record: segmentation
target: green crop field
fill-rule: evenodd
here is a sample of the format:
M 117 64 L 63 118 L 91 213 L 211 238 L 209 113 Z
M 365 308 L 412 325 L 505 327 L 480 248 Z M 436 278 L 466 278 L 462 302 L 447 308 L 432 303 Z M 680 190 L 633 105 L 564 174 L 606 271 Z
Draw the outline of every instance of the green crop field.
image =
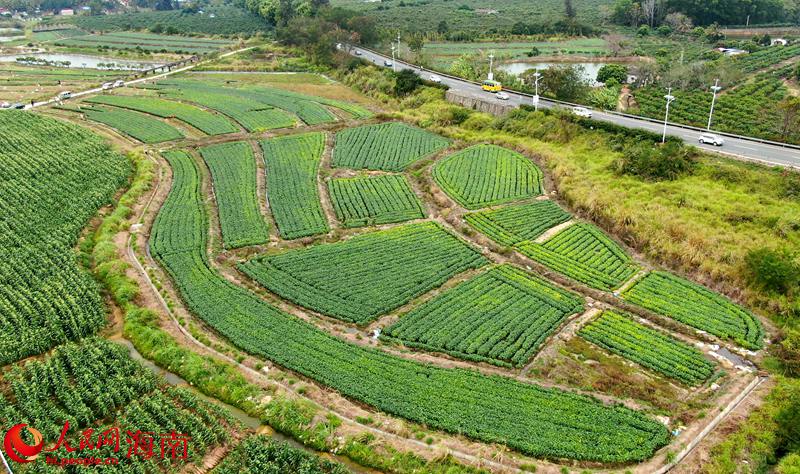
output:
M 147 115 L 129 110 L 100 107 L 80 108 L 87 119 L 104 124 L 116 129 L 122 133 L 146 144 L 160 143 L 179 139 L 184 137 L 183 133 L 174 127 L 162 121 Z
M 311 474 L 350 474 L 350 470 L 341 465 L 298 448 L 292 447 L 285 443 L 277 442 L 266 435 L 251 435 L 239 443 L 211 473 L 216 474 L 252 474 L 271 473 L 275 474 L 286 473 Z
M 2 214 L 0 221 L 0 365 L 48 351 L 56 345 L 91 335 L 106 323 L 106 313 L 96 283 L 77 263 L 73 250 L 82 229 L 99 208 L 107 204 L 118 187 L 125 183 L 131 167 L 124 157 L 116 153 L 98 136 L 80 127 L 25 112 L 3 111 L 0 116 L 0 175 L 4 184 L 0 189 L 0 207 Z
M 157 52 L 164 52 L 194 54 L 201 54 L 210 53 L 231 45 L 230 41 L 213 40 L 209 39 L 144 33 L 124 32 L 112 32 L 103 34 L 76 36 L 57 40 L 52 44 L 59 46 L 90 48 L 103 48 L 125 50 L 136 49 Z
M 703 356 L 700 351 L 660 331 L 649 328 L 613 311 L 605 311 L 600 317 L 592 321 L 581 329 L 578 334 L 592 343 L 659 373 L 690 385 L 697 385 L 708 379 L 714 373 L 714 364 Z
M 412 190 L 405 177 L 397 175 L 386 175 L 386 176 L 333 179 L 328 182 L 328 188 L 337 218 L 345 227 L 357 227 L 406 221 L 425 217 L 425 213 L 419 200 Z
M 347 129 L 337 134 L 335 147 L 333 153 L 333 167 L 392 171 L 400 172 L 415 162 L 447 147 L 449 143 L 447 139 L 405 124 L 392 122 L 374 125 L 370 125 Z
M 188 448 L 188 461 L 201 460 L 203 455 L 209 448 L 220 445 L 228 440 L 226 425 L 234 421 L 214 403 L 202 400 L 186 389 L 170 387 L 160 381 L 151 371 L 132 359 L 125 348 L 101 339 L 89 339 L 79 344 L 72 343 L 60 346 L 42 360 L 34 360 L 14 365 L 0 384 L 0 418 L 6 422 L 17 421 L 31 423 L 48 440 L 57 440 L 61 435 L 65 420 L 69 422 L 71 432 L 90 427 L 96 430 L 93 436 L 94 441 L 107 429 L 118 426 L 122 455 L 114 451 L 114 443 L 96 447 L 90 452 L 101 460 L 109 457 L 120 458 L 116 472 L 165 472 L 164 468 L 174 463 L 171 470 L 176 470 L 187 461 L 170 461 L 169 455 L 162 461 L 156 444 L 153 457 L 140 456 L 126 457 L 125 431 L 149 430 L 157 436 L 174 430 L 191 438 Z M 57 458 L 74 456 L 62 446 L 56 452 L 47 454 Z M 29 469 L 23 472 L 44 472 L 37 469 Z M 78 447 L 76 442 L 70 441 L 73 450 Z
M 476 229 L 502 245 L 513 246 L 529 240 L 534 240 L 550 228 L 571 220 L 571 215 L 549 200 L 544 200 L 526 204 L 509 206 L 498 209 L 487 210 L 466 214 L 465 220 Z
M 170 27 L 183 34 L 231 35 L 242 34 L 253 34 L 271 29 L 267 21 L 256 15 L 236 7 L 225 5 L 203 5 L 203 13 L 189 13 L 182 9 L 162 11 L 147 11 L 131 12 L 109 15 L 81 15 L 68 19 L 81 28 L 91 31 L 106 31 L 140 29 L 148 29 L 160 24 L 165 28 Z
M 449 156 L 435 165 L 433 169 L 433 176 L 437 184 L 453 199 L 467 209 L 476 209 L 528 198 L 542 194 L 543 190 L 541 170 L 525 157 L 513 151 L 493 145 L 476 145 Z
M 257 192 L 256 163 L 252 148 L 248 142 L 232 142 L 200 148 L 200 152 L 211 173 L 215 196 L 217 204 L 223 241 L 226 248 L 234 248 L 268 242 L 268 227 L 259 209 Z
M 431 62 L 434 67 L 444 71 L 449 71 L 453 61 L 464 55 L 479 55 L 487 56 L 491 53 L 500 60 L 518 60 L 535 61 L 536 57 L 527 56 L 536 48 L 540 54 L 547 56 L 567 56 L 571 55 L 588 56 L 602 56 L 609 55 L 610 51 L 605 40 L 600 38 L 577 38 L 573 39 L 550 41 L 513 41 L 503 42 L 485 41 L 463 42 L 441 42 L 435 41 L 424 43 L 423 53 Z
M 386 329 L 383 335 L 402 341 L 406 346 L 446 353 L 455 357 L 499 365 L 519 367 L 527 362 L 566 317 L 583 309 L 583 300 L 579 296 L 558 288 L 513 266 L 503 265 L 492 269 L 457 286 L 401 317 L 399 321 Z
M 747 348 L 760 349 L 764 344 L 764 331 L 759 321 L 754 315 L 723 297 L 699 285 L 665 272 L 651 272 L 621 295 L 626 301 L 636 304 L 659 314 L 669 317 L 700 330 L 706 331 L 723 339 L 730 339 Z
M 133 110 L 157 116 L 163 118 L 176 118 L 209 135 L 217 135 L 233 133 L 239 130 L 231 121 L 224 117 L 188 104 L 149 97 L 143 97 L 112 95 L 100 95 L 87 99 L 87 102 L 101 104 Z
M 484 265 L 488 262 L 475 250 L 436 224 L 425 222 L 361 235 L 339 243 L 313 246 L 308 248 L 254 259 L 241 266 L 241 270 L 273 292 L 304 307 L 342 320 L 363 324 L 395 309 L 430 290 L 439 286 L 458 273 Z
M 317 174 L 325 144 L 325 135 L 321 133 L 308 133 L 299 135 L 293 135 L 261 141 L 267 177 L 267 194 L 269 203 L 281 237 L 286 240 L 326 233 L 329 229 L 327 220 L 321 205 L 317 181 Z
M 631 259 L 626 252 L 600 230 L 591 224 L 579 223 L 563 229 L 554 236 L 541 244 L 530 241 L 519 244 L 520 251 L 527 256 L 575 280 L 594 288 L 609 291 L 619 287 L 636 273 L 639 268 Z
M 196 164 L 186 154 L 172 153 L 166 155 L 173 168 L 173 186 L 155 221 L 150 240 L 153 255 L 166 267 L 188 309 L 240 348 L 263 357 L 335 390 L 344 396 L 417 423 L 487 442 L 501 442 L 526 454 L 544 458 L 564 458 L 619 463 L 648 459 L 671 438 L 665 425 L 619 404 L 611 406 L 589 397 L 497 376 L 486 376 L 471 370 L 442 368 L 397 357 L 377 349 L 350 344 L 272 306 L 253 293 L 232 283 L 210 268 L 206 253 L 208 227 L 200 189 L 200 178 Z M 276 256 L 283 259 L 322 255 L 375 238 L 375 233 L 340 244 L 322 245 Z M 432 223 L 390 230 L 397 233 L 426 230 L 444 240 L 457 240 Z M 336 268 L 325 277 L 341 274 L 342 268 Z M 469 259 L 483 259 L 472 250 Z M 360 276 L 371 275 L 366 268 Z M 317 260 L 324 265 L 329 260 Z

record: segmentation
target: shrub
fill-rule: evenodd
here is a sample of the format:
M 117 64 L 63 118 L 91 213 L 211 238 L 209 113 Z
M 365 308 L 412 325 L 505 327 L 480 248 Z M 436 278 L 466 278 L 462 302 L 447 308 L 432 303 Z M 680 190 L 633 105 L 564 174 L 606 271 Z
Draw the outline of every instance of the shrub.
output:
M 598 71 L 596 78 L 597 82 L 606 83 L 613 78 L 618 83 L 624 83 L 627 81 L 628 71 L 628 67 L 618 64 L 608 64 L 601 67 Z
M 645 142 L 634 142 L 624 147 L 622 157 L 616 161 L 614 165 L 618 173 L 631 175 L 650 180 L 673 180 L 683 175 L 691 173 L 696 163 L 696 150 L 675 141 L 668 141 L 664 144 L 656 145 Z
M 800 267 L 791 253 L 786 250 L 776 250 L 764 248 L 749 251 L 745 258 L 745 263 L 747 275 L 752 285 L 767 291 L 785 294 L 800 283 Z
M 394 89 L 394 94 L 398 97 L 403 97 L 410 94 L 422 84 L 422 79 L 411 70 L 404 69 L 396 74 Z

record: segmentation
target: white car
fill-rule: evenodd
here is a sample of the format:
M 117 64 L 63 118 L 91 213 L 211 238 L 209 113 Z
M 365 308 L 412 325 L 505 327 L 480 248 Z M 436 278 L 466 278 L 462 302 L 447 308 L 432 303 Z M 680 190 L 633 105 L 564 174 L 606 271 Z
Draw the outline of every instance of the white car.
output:
M 102 84 L 101 89 L 104 90 L 109 90 L 113 88 L 113 84 L 112 82 L 109 82 Z
M 3 102 L 1 103 L 0 104 L 0 109 L 10 109 L 12 105 L 11 103 L 7 102 Z
M 355 50 L 355 55 L 357 56 L 361 56 L 362 54 L 363 53 L 359 50 Z
M 392 61 L 388 60 L 384 60 L 384 66 L 388 67 L 392 67 L 393 65 Z
M 579 117 L 586 118 L 592 118 L 592 111 L 584 107 L 573 107 L 572 109 L 572 113 L 577 116 Z
M 505 92 L 501 91 L 496 93 L 496 98 L 500 100 L 509 100 L 510 96 Z
M 441 83 L 441 78 L 438 76 L 434 74 L 432 74 L 431 76 L 430 74 L 429 81 L 430 81 L 434 83 Z
M 117 80 L 117 81 L 113 83 L 113 88 L 117 88 L 122 87 L 125 85 L 125 82 L 121 80 Z
M 716 146 L 723 146 L 724 142 L 723 138 L 717 135 L 709 133 L 703 133 L 699 139 L 699 144 L 710 144 Z
M 61 92 L 58 96 L 58 98 L 62 100 L 71 98 L 72 96 L 72 92 L 68 91 L 63 91 L 65 92 Z

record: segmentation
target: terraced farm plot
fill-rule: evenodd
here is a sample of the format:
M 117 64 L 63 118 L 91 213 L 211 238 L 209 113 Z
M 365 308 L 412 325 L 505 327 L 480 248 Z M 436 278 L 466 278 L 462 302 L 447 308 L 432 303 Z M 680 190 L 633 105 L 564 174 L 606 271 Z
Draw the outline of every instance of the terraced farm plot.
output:
M 217 104 L 224 97 L 230 97 L 239 104 L 246 103 L 251 111 L 274 107 L 291 113 L 295 115 L 308 125 L 316 125 L 337 121 L 336 117 L 326 106 L 336 107 L 353 115 L 364 116 L 369 116 L 370 112 L 358 106 L 337 101 L 275 88 L 244 86 L 236 88 L 219 85 L 210 85 L 194 80 L 179 79 L 159 82 L 157 88 L 163 93 L 175 96 L 179 95 L 190 101 L 199 93 L 207 96 L 211 94 L 217 96 L 213 99 Z M 238 104 L 237 110 L 243 110 L 242 106 Z
M 131 170 L 128 160 L 111 149 L 101 137 L 75 125 L 23 111 L 3 111 L 0 115 L 0 224 L 0 365 L 43 353 L 60 344 L 90 336 L 107 323 L 106 310 L 94 279 L 78 265 L 74 249 L 83 228 L 99 208 L 109 203 L 115 191 L 125 183 Z
M 519 250 L 525 255 L 556 271 L 593 288 L 610 291 L 619 287 L 636 273 L 640 269 L 619 246 L 595 226 L 585 223 L 579 223 L 567 227 L 542 244 L 529 241 L 519 244 Z
M 270 305 L 253 293 L 230 282 L 209 267 L 204 238 L 208 231 L 196 164 L 187 155 L 169 154 L 168 158 L 174 170 L 173 187 L 154 224 L 151 240 L 152 253 L 167 269 L 189 309 L 239 348 L 262 357 L 339 392 L 344 396 L 408 420 L 482 441 L 503 443 L 526 454 L 543 458 L 564 458 L 619 463 L 648 459 L 671 439 L 665 426 L 641 413 L 619 405 L 610 406 L 590 397 L 520 382 L 511 378 L 484 375 L 470 370 L 441 368 L 397 357 L 377 349 L 350 344 Z M 359 246 L 360 236 L 340 244 L 324 245 L 280 255 L 285 258 L 321 256 L 347 245 Z M 440 228 L 431 233 L 455 239 Z M 434 224 L 423 224 L 399 229 L 417 228 Z M 361 275 L 370 275 L 366 268 Z
M 628 359 L 656 372 L 690 385 L 697 385 L 708 379 L 714 373 L 714 364 L 703 356 L 700 351 L 664 333 L 635 322 L 627 317 L 611 311 L 605 311 L 600 317 L 592 321 L 581 329 L 578 334 L 587 340 L 613 353 Z
M 324 148 L 324 133 L 308 133 L 270 139 L 261 142 L 266 169 L 268 198 L 281 238 L 289 240 L 329 232 L 328 223 L 321 205 L 317 182 L 317 175 Z
M 79 110 L 90 120 L 105 124 L 139 141 L 147 144 L 160 143 L 180 139 L 184 137 L 180 130 L 160 120 L 141 113 L 123 109 L 116 109 L 101 107 L 92 107 Z
M 481 254 L 436 224 L 428 222 L 360 235 L 339 243 L 320 245 L 271 256 L 259 257 L 238 267 L 252 278 L 271 291 L 306 308 L 343 320 L 363 324 L 395 309 L 445 282 L 460 272 L 479 267 L 488 262 Z
M 225 457 L 221 463 L 213 470 L 211 474 L 264 474 L 271 473 L 275 474 L 284 473 L 321 474 L 348 474 L 352 472 L 343 466 L 304 450 L 290 446 L 288 443 L 278 442 L 266 435 L 252 435 L 245 439 Z
M 459 285 L 406 314 L 397 322 L 385 330 L 384 335 L 401 341 L 407 346 L 445 353 L 459 358 L 505 366 L 519 367 L 527 362 L 568 315 L 582 311 L 584 303 L 579 296 L 558 288 L 513 266 L 503 265 L 492 269 Z
M 424 211 L 420 202 L 412 190 L 405 177 L 397 175 L 333 179 L 328 182 L 328 188 L 337 218 L 345 227 L 357 227 L 406 221 L 425 217 Z
M 188 124 L 209 135 L 218 135 L 237 132 L 239 129 L 228 119 L 191 105 L 157 98 L 113 95 L 100 95 L 87 99 L 87 102 L 108 105 L 137 111 L 157 116 L 163 118 L 176 118 Z
M 332 163 L 333 167 L 390 171 L 401 172 L 415 162 L 444 149 L 449 145 L 449 141 L 442 137 L 402 123 L 393 122 L 374 125 L 369 125 L 343 130 L 337 134 Z
M 542 173 L 535 165 L 519 153 L 493 145 L 476 145 L 449 156 L 435 165 L 433 169 L 433 176 L 438 185 L 453 199 L 466 209 L 476 209 L 528 198 L 542 194 Z
M 139 49 L 149 51 L 194 54 L 202 54 L 214 52 L 233 44 L 226 40 L 216 40 L 200 38 L 176 36 L 134 32 L 111 32 L 109 33 L 80 36 L 57 40 L 56 45 L 91 48 L 106 47 L 112 49 Z
M 204 147 L 199 150 L 211 173 L 218 210 L 223 241 L 226 248 L 234 248 L 265 243 L 269 239 L 267 225 L 259 209 L 257 191 L 257 168 L 252 148 L 248 142 L 234 142 Z
M 488 210 L 466 214 L 465 219 L 470 225 L 496 242 L 503 245 L 514 246 L 524 241 L 536 239 L 549 229 L 570 220 L 572 216 L 550 200 L 545 200 L 526 204 L 509 206 L 498 209 Z
M 759 349 L 763 347 L 764 331 L 758 319 L 751 313 L 720 295 L 692 282 L 665 272 L 651 272 L 622 294 L 622 298 L 631 303 L 636 304 L 654 312 L 674 319 L 697 329 L 702 330 L 724 339 L 730 339 L 748 349 Z

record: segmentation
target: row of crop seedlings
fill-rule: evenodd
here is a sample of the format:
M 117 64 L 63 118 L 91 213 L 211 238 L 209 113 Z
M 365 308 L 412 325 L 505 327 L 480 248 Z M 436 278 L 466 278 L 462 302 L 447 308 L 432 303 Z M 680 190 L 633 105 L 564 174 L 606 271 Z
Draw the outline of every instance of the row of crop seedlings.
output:
M 482 144 L 474 146 L 453 154 L 438 162 L 433 169 L 433 177 L 442 190 L 460 205 L 468 209 L 477 209 L 541 195 L 543 191 L 542 176 L 541 170 L 521 154 L 498 146 Z
M 327 233 L 329 229 L 328 223 L 320 201 L 319 189 L 317 184 L 319 168 L 325 144 L 325 134 L 320 132 L 316 132 L 273 138 L 261 142 L 266 170 L 268 200 L 281 237 L 288 240 Z
M 257 168 L 252 146 L 246 142 L 232 142 L 199 148 L 200 153 L 211 173 L 218 210 L 223 243 L 226 248 L 233 248 L 266 243 L 269 238 L 267 224 L 259 208 L 257 190 Z
M 400 222 L 426 217 L 421 203 L 412 190 L 405 177 L 401 175 L 386 175 L 382 176 L 333 179 L 328 181 L 328 189 L 337 218 L 344 227 L 357 227 Z
M 190 125 L 208 135 L 218 135 L 237 132 L 239 128 L 224 116 L 215 114 L 188 104 L 151 97 L 147 97 L 112 95 L 100 95 L 87 99 L 87 102 L 108 105 L 137 111 L 157 116 L 163 118 L 176 118 Z
M 254 259 L 240 266 L 242 271 L 271 291 L 295 303 L 323 314 L 346 321 L 364 324 L 407 303 L 413 299 L 443 284 L 458 273 L 485 265 L 489 262 L 474 249 L 435 223 L 423 222 L 359 235 L 343 242 L 319 245 Z
M 606 311 L 578 331 L 578 334 L 585 339 L 613 353 L 628 359 L 651 370 L 689 385 L 698 385 L 709 379 L 715 370 L 714 364 L 695 348 L 664 333 L 633 321 L 630 317 L 611 311 Z
M 518 367 L 527 363 L 567 316 L 583 310 L 583 300 L 577 295 L 566 291 L 510 265 L 503 265 L 491 269 L 451 289 L 411 311 L 385 330 L 380 338 L 400 340 L 405 346 L 446 353 L 455 357 L 509 367 Z
M 338 168 L 349 168 L 401 172 L 414 163 L 443 149 L 447 148 L 449 141 L 444 138 L 421 129 L 397 122 L 386 123 L 350 128 L 337 133 L 332 159 L 332 166 Z
M 171 388 L 151 371 L 132 359 L 124 347 L 100 338 L 89 338 L 80 343 L 70 343 L 58 347 L 45 358 L 11 366 L 0 383 L 0 419 L 6 427 L 22 422 L 41 432 L 47 450 L 56 445 L 67 422 L 66 443 L 47 457 L 67 458 L 76 457 L 77 453 L 69 451 L 88 441 L 95 447 L 80 450 L 81 457 L 118 458 L 119 465 L 103 466 L 106 471 L 133 473 L 178 472 L 186 463 L 199 461 L 209 448 L 227 442 L 229 429 L 238 424 L 225 410 L 212 403 L 204 401 L 185 389 Z M 44 456 L 34 463 L 14 466 L 20 472 L 65 472 L 63 467 L 50 467 L 44 464 Z M 173 434 L 188 437 L 186 458 L 182 460 L 183 444 L 178 442 L 174 460 L 170 444 Z M 150 434 L 153 448 L 148 450 L 147 434 L 140 436 L 141 443 L 134 452 L 134 434 L 138 431 Z M 66 472 L 83 472 L 79 466 L 68 466 Z M 100 444 L 101 435 L 108 442 Z M 165 447 L 162 455 L 162 438 Z
M 181 131 L 169 124 L 151 116 L 130 110 L 101 107 L 83 107 L 79 110 L 89 120 L 107 125 L 132 138 L 146 144 L 154 144 L 185 138 Z
M 255 103 L 251 100 L 238 96 L 220 88 L 206 87 L 199 84 L 192 87 L 177 87 L 173 88 L 162 85 L 157 86 L 159 93 L 167 97 L 193 102 L 226 115 L 235 120 L 249 132 L 258 132 L 276 129 L 293 127 L 298 121 L 295 117 L 284 111 L 271 106 Z
M 687 325 L 712 334 L 720 338 L 732 340 L 748 349 L 761 349 L 764 344 L 764 332 L 759 320 L 750 312 L 720 295 L 694 283 L 666 272 L 655 271 L 648 274 L 621 295 L 623 299 L 654 312 L 677 320 Z
M 530 258 L 593 288 L 609 291 L 620 287 L 639 270 L 639 266 L 633 262 L 630 256 L 598 228 L 588 223 L 577 223 L 562 230 L 545 242 L 525 241 L 518 245 L 519 251 Z
M 800 54 L 800 45 L 796 44 L 792 45 L 782 46 L 779 45 L 773 46 L 741 56 L 735 57 L 735 63 L 739 65 L 742 71 L 747 73 L 763 69 L 791 58 Z
M 103 139 L 84 128 L 70 123 L 20 111 L 4 111 L 0 116 L 0 172 L 4 183 L 0 188 L 0 318 L 0 366 L 46 352 L 58 344 L 92 335 L 106 323 L 107 316 L 97 285 L 90 275 L 79 266 L 73 250 L 85 225 L 101 207 L 109 203 L 117 189 L 125 183 L 131 171 L 130 163 L 125 157 L 113 151 Z
M 173 167 L 174 180 L 172 189 L 154 224 L 151 247 L 154 256 L 165 266 L 189 309 L 239 348 L 273 362 L 339 392 L 344 396 L 390 414 L 438 429 L 486 442 L 500 442 L 529 455 L 549 459 L 572 459 L 622 463 L 647 459 L 670 440 L 666 426 L 641 413 L 619 405 L 609 406 L 594 398 L 517 381 L 511 378 L 486 376 L 471 370 L 442 368 L 391 355 L 381 350 L 348 343 L 295 316 L 282 312 L 253 293 L 227 280 L 209 266 L 203 235 L 208 232 L 198 170 L 190 156 L 170 153 L 167 157 Z M 354 238 L 341 244 L 322 245 L 280 254 L 283 259 L 297 261 L 296 267 L 311 271 L 308 267 L 329 261 L 334 255 L 339 260 L 365 260 L 358 257 L 358 240 Z M 426 223 L 393 229 L 380 240 L 402 239 L 402 232 L 422 232 L 452 251 L 455 237 L 434 224 Z M 343 288 L 373 280 L 375 266 L 364 266 L 359 273 L 351 268 L 332 267 L 316 273 L 329 280 L 348 279 Z M 417 261 L 398 274 L 425 272 L 430 262 Z M 377 301 L 404 284 L 401 280 L 398 284 L 384 286 Z M 455 261 L 473 260 L 482 256 L 471 250 Z M 390 247 L 384 247 L 384 254 L 401 256 Z M 422 235 L 411 240 L 430 247 Z M 349 279 L 349 275 L 359 275 L 358 280 Z M 459 242 L 455 249 L 467 247 Z M 354 241 L 355 248 L 344 246 Z

